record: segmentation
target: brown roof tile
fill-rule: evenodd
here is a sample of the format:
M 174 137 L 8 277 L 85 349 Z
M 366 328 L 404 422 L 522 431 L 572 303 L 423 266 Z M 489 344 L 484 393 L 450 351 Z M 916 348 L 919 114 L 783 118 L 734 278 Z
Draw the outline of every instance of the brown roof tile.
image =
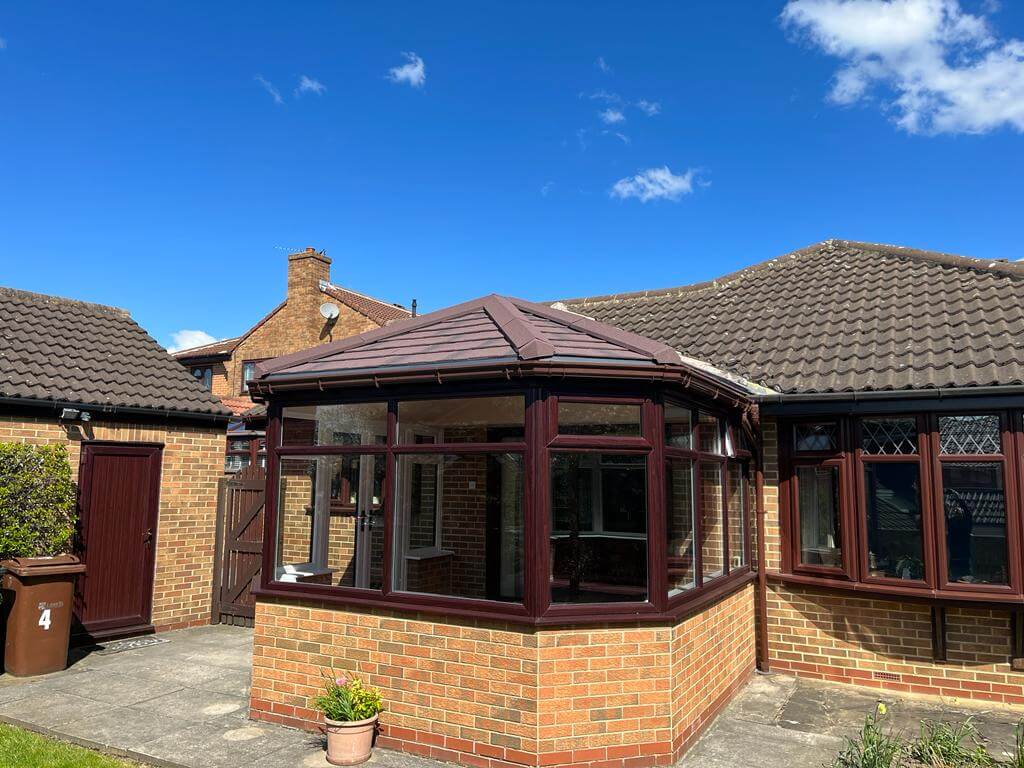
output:
M 686 364 L 676 351 L 662 343 L 571 313 L 513 298 L 491 295 L 308 350 L 261 363 L 257 367 L 257 380 L 272 385 L 280 379 L 315 381 L 323 377 L 338 379 L 385 375 L 399 370 L 404 374 L 440 371 L 447 367 L 501 365 L 523 361 L 547 361 L 565 363 L 591 363 L 636 367 L 673 366 L 697 376 L 715 379 L 718 385 L 741 392 L 746 391 L 734 382 L 716 376 L 713 371 Z
M 394 304 L 390 304 L 343 287 L 328 283 L 322 289 L 324 293 L 342 302 L 379 325 L 384 326 L 394 321 L 408 318 L 412 315 L 408 309 Z
M 242 338 L 242 336 L 221 340 L 208 344 L 191 348 L 179 350 L 171 353 L 174 358 L 180 360 L 187 360 L 205 358 L 227 357 L 235 348 Z
M 101 408 L 105 406 L 149 411 L 226 416 L 229 412 L 122 309 L 0 287 L 0 398 L 72 403 Z
M 747 268 L 710 282 L 664 290 L 566 300 L 555 304 L 662 342 L 690 356 L 785 393 L 818 393 L 1016 385 L 1024 383 L 1024 265 L 980 260 L 897 247 L 833 239 Z

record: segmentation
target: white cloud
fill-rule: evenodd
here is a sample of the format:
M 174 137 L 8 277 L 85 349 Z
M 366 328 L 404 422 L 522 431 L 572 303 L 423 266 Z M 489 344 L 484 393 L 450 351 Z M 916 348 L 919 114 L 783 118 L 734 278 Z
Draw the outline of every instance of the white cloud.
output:
M 218 341 L 218 339 L 204 331 L 196 330 L 184 329 L 171 334 L 172 343 L 167 348 L 169 352 L 174 352 L 195 347 L 203 346 Z
M 604 130 L 602 133 L 604 135 L 613 136 L 617 138 L 627 145 L 631 144 L 631 140 L 629 136 L 621 132 L 617 131 Z
M 425 67 L 423 59 L 413 52 L 405 52 L 404 55 L 407 60 L 406 64 L 394 67 L 389 70 L 389 79 L 396 83 L 406 83 L 413 87 L 419 88 L 423 86 L 426 80 Z
M 618 104 L 623 101 L 621 96 L 615 93 L 600 89 L 589 94 L 588 98 L 592 100 L 599 100 L 611 104 Z M 582 98 L 584 94 L 580 94 Z
M 298 85 L 295 90 L 295 95 L 300 96 L 306 93 L 313 93 L 317 95 L 321 95 L 326 90 L 326 86 L 316 79 L 311 78 L 306 75 L 302 75 Z
M 609 108 L 599 113 L 600 116 L 603 122 L 610 125 L 622 123 L 626 120 L 625 116 L 619 109 Z
M 6 49 L 7 47 L 7 42 L 6 38 L 0 37 L 0 50 Z
M 542 197 L 547 197 L 555 184 L 553 181 L 548 181 L 543 184 L 540 189 L 540 193 Z
M 598 56 L 595 62 L 595 66 L 600 70 L 605 73 L 609 73 L 611 70 L 610 66 L 608 65 L 603 56 Z
M 900 128 L 912 134 L 983 133 L 1005 126 L 1024 133 L 1024 41 L 1015 38 L 999 39 L 985 15 L 994 7 L 983 3 L 981 16 L 965 12 L 957 0 L 790 0 L 782 11 L 781 22 L 786 29 L 803 34 L 813 45 L 842 61 L 829 93 L 829 100 L 842 106 L 870 99 L 874 89 L 883 94 L 881 104 Z
M 283 104 L 283 99 L 278 89 L 270 82 L 260 75 L 256 75 L 255 78 L 256 82 L 270 95 L 276 104 Z
M 636 175 L 618 180 L 609 191 L 610 196 L 622 199 L 635 198 L 645 203 L 652 200 L 668 200 L 677 201 L 682 197 L 693 192 L 696 174 L 693 168 L 680 175 L 673 174 L 667 166 L 658 168 L 650 168 L 640 171 Z
M 643 99 L 641 99 L 634 103 L 636 107 L 649 116 L 654 116 L 660 113 L 661 109 L 661 106 L 659 102 L 654 102 Z

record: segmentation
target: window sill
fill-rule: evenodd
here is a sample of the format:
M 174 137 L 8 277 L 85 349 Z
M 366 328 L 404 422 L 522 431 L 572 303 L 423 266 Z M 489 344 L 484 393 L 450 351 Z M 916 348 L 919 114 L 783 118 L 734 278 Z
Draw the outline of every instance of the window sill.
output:
M 810 587 L 858 595 L 865 597 L 932 604 L 974 606 L 983 605 L 987 606 L 1002 605 L 1013 608 L 1024 606 L 1024 597 L 1007 589 L 998 591 L 979 591 L 964 589 L 934 589 L 875 582 L 858 582 L 832 578 L 769 571 L 766 575 L 769 582 Z
M 405 560 L 416 561 L 422 561 L 436 559 L 448 558 L 454 556 L 454 552 L 450 550 L 446 550 L 434 547 L 424 547 L 411 550 L 405 554 Z
M 674 622 L 703 610 L 712 604 L 740 590 L 755 579 L 756 573 L 746 568 L 741 572 L 731 574 L 688 594 L 674 598 L 665 611 L 659 611 L 649 604 L 642 610 L 610 604 L 595 604 L 575 606 L 578 610 L 570 612 L 554 611 L 539 617 L 529 615 L 522 604 L 501 604 L 496 602 L 399 593 L 384 594 L 380 592 L 308 583 L 279 581 L 261 585 L 253 589 L 254 596 L 260 600 L 277 599 L 312 601 L 348 609 L 363 610 L 384 609 L 398 613 L 435 615 L 443 617 L 459 617 L 483 619 L 533 627 L 650 624 Z

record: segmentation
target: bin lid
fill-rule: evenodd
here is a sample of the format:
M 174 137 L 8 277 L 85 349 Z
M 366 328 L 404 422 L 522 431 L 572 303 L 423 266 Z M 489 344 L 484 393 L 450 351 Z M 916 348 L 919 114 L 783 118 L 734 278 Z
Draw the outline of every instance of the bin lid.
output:
M 84 572 L 85 568 L 77 556 L 66 554 L 62 555 L 42 557 L 17 557 L 6 560 L 0 562 L 0 567 L 20 577 L 52 575 Z

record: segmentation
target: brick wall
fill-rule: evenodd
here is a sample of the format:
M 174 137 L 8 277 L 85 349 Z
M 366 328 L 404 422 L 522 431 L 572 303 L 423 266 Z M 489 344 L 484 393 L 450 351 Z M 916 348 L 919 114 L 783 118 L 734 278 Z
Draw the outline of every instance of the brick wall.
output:
M 331 299 L 319 290 L 320 280 L 329 281 L 331 260 L 309 249 L 289 256 L 286 303 L 269 316 L 238 345 L 225 365 L 228 396 L 238 396 L 242 393 L 242 369 L 244 361 L 266 359 L 313 347 L 380 327 L 375 322 L 339 301 Z M 339 307 L 340 315 L 334 323 L 329 323 L 319 314 L 319 306 L 326 301 L 332 301 Z
M 353 611 L 298 601 L 257 601 L 251 714 L 254 718 L 314 729 L 321 720 L 308 703 L 321 685 L 321 668 L 353 671 L 381 689 L 387 702 L 379 744 L 483 768 L 517 765 L 630 767 L 670 763 L 676 760 L 754 669 L 753 589 L 750 585 L 674 625 L 535 628 L 385 611 Z
M 1024 675 L 1010 669 L 1011 642 L 1009 613 L 1000 610 L 948 607 L 946 615 L 947 662 L 932 660 L 930 606 L 894 600 L 877 600 L 826 589 L 770 582 L 768 594 L 768 638 L 771 670 L 800 676 L 902 692 L 958 697 L 1009 704 L 1024 704 Z M 777 432 L 774 421 L 764 423 L 766 462 L 765 470 L 766 558 L 770 571 L 779 571 L 781 564 L 778 493 Z
M 153 625 L 162 630 L 208 623 L 210 618 L 210 601 L 215 541 L 217 486 L 223 467 L 223 430 L 213 426 L 167 425 L 157 426 L 95 419 L 87 424 L 67 427 L 51 417 L 38 417 L 6 412 L 0 414 L 0 442 L 22 442 L 38 444 L 64 443 L 68 449 L 73 479 L 77 481 L 83 439 L 132 442 L 154 442 L 163 444 L 152 619 Z

